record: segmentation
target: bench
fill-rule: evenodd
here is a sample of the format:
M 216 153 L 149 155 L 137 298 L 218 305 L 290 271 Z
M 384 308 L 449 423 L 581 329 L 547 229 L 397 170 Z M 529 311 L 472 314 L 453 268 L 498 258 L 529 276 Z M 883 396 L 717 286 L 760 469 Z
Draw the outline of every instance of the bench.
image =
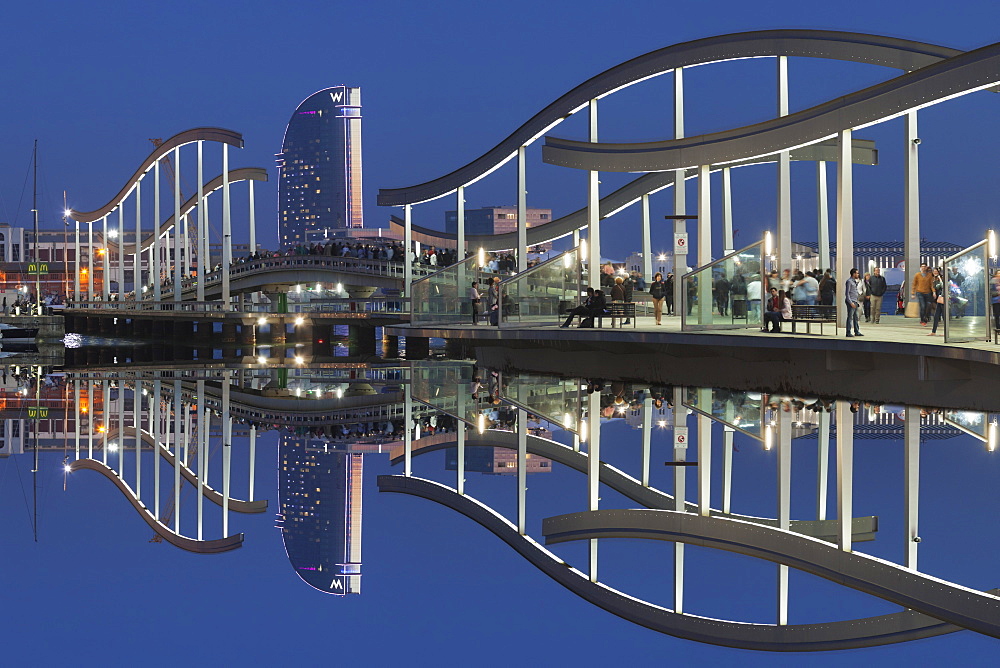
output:
M 600 315 L 595 316 L 598 328 L 603 328 L 603 318 L 609 318 L 611 322 L 611 327 L 615 328 L 616 322 L 630 319 L 635 329 L 636 325 L 636 302 L 613 302 L 606 305 L 604 313 Z M 581 322 L 586 316 L 579 316 Z
M 806 305 L 792 304 L 792 319 L 783 321 L 791 323 L 792 329 L 792 334 L 796 333 L 796 323 L 805 323 L 807 328 L 806 334 L 811 334 L 811 324 L 819 324 L 820 328 L 820 336 L 823 332 L 823 324 L 828 323 L 836 325 L 837 320 L 836 305 Z

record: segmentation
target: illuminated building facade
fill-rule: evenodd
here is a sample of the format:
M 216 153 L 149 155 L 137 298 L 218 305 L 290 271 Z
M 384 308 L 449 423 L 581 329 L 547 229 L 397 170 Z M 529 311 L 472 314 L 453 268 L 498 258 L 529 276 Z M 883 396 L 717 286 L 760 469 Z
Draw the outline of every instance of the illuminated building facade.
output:
M 341 85 L 316 92 L 298 106 L 288 123 L 277 162 L 279 170 L 279 242 L 282 247 L 306 243 L 306 231 L 324 228 L 348 229 L 363 228 L 361 134 L 361 88 Z

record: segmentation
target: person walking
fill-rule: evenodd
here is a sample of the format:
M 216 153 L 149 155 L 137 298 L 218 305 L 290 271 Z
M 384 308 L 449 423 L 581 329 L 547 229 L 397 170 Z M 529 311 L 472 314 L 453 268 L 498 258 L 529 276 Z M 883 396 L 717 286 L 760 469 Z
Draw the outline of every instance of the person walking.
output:
M 994 275 L 990 282 L 990 296 L 992 312 L 994 319 L 994 327 L 995 331 L 1000 331 L 1000 269 L 997 269 Z
M 926 264 L 921 264 L 919 272 L 914 276 L 911 287 L 911 297 L 917 300 L 920 313 L 920 318 L 921 326 L 927 326 L 933 304 L 932 276 Z
M 653 301 L 654 318 L 656 325 L 661 325 L 662 313 L 666 284 L 664 283 L 662 273 L 658 272 L 654 275 L 653 281 L 649 286 L 649 293 Z
M 885 279 L 881 274 L 880 268 L 874 267 L 872 276 L 869 281 L 872 323 L 879 324 L 882 307 L 883 297 L 887 289 L 887 284 Z
M 928 336 L 935 336 L 938 325 L 944 316 L 944 305 L 946 297 L 945 285 L 940 272 L 936 267 L 931 271 L 932 281 L 933 309 L 934 310 L 932 331 Z
M 870 301 L 870 287 L 869 283 L 870 277 L 870 273 L 865 273 L 863 279 L 858 280 L 859 295 L 861 299 L 866 323 L 870 322 L 870 312 L 871 308 Z
M 847 306 L 846 329 L 846 336 L 851 337 L 852 325 L 854 332 L 853 336 L 863 336 L 860 331 L 858 320 L 858 311 L 860 307 L 860 301 L 858 289 L 858 272 L 857 268 L 852 268 L 849 276 L 845 282 L 845 301 Z

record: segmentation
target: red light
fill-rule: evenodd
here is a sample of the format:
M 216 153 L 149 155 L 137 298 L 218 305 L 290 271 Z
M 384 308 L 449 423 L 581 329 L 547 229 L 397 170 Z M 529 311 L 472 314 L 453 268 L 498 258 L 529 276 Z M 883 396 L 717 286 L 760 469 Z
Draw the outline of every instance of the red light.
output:
M 319 338 L 318 343 L 322 344 L 323 342 L 324 344 L 324 340 L 320 339 Z

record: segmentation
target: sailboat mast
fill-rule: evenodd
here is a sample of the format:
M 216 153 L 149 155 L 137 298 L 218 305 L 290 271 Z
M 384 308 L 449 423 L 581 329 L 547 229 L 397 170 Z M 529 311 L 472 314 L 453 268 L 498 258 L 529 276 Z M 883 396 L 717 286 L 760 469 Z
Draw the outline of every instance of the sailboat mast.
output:
M 37 148 L 38 140 L 34 139 L 33 164 L 33 215 L 34 231 L 32 259 L 35 265 L 35 275 L 36 315 L 41 315 L 40 273 L 41 266 L 39 262 L 39 254 L 38 250 L 39 242 L 39 230 L 37 200 Z

